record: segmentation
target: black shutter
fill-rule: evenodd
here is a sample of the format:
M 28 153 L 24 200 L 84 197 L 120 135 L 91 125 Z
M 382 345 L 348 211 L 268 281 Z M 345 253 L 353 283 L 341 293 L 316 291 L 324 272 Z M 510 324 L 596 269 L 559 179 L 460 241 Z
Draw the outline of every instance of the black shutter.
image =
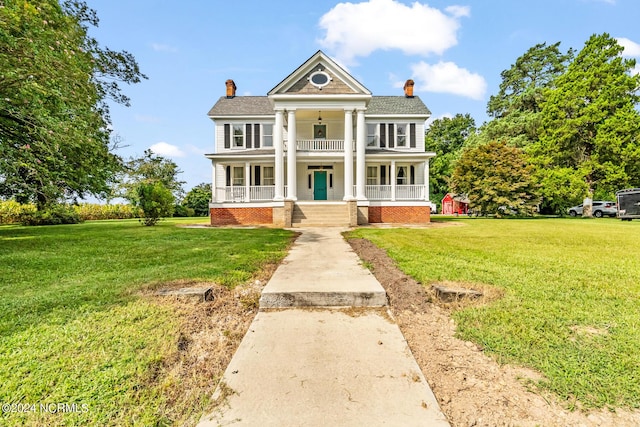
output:
M 230 166 L 226 166 L 226 186 L 229 187 L 231 186 L 231 168 Z
M 246 124 L 245 145 L 246 148 L 252 148 L 252 125 L 250 124 Z
M 224 127 L 224 148 L 229 149 L 230 149 L 231 145 L 231 131 L 230 124 L 225 124 Z
M 386 169 L 386 165 L 381 165 L 380 167 L 381 185 L 386 185 L 387 179 Z
M 386 126 L 383 122 L 379 125 L 380 129 L 380 146 L 381 148 L 385 148 L 386 146 Z
M 415 184 L 415 168 L 412 164 L 410 167 L 410 184 L 413 185 Z
M 255 124 L 254 127 L 254 136 L 255 134 L 254 141 L 254 147 L 256 148 L 260 148 L 261 143 L 260 142 L 260 124 Z
M 411 123 L 409 127 L 410 129 L 410 148 L 416 148 L 416 127 L 415 123 Z
M 257 165 L 254 168 L 254 185 L 258 186 L 261 185 L 261 176 L 260 171 L 261 173 L 261 167 Z
M 394 124 L 389 124 L 388 127 L 389 143 L 388 144 L 389 148 L 394 148 L 395 144 L 394 131 Z

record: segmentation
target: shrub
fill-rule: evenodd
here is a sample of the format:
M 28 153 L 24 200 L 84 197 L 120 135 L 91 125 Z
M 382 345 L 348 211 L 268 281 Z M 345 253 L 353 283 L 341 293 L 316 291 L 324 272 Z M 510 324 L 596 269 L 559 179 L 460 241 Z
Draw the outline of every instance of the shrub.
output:
M 191 217 L 195 216 L 195 212 L 194 209 L 187 207 L 183 205 L 176 204 L 174 207 L 173 217 Z
M 137 187 L 138 205 L 142 210 L 144 215 L 141 221 L 145 226 L 153 226 L 163 217 L 169 217 L 173 214 L 174 198 L 170 190 L 160 182 L 154 183 L 142 183 Z
M 82 218 L 80 216 L 72 207 L 66 205 L 58 204 L 48 206 L 41 210 L 37 210 L 32 212 L 24 212 L 20 217 L 20 223 L 27 226 L 46 225 L 75 224 L 83 222 Z

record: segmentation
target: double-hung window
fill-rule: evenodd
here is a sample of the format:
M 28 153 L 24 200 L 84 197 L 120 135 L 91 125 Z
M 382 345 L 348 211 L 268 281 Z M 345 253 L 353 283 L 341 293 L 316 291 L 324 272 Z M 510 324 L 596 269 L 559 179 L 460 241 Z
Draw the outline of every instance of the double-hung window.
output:
M 274 171 L 274 167 L 272 166 L 264 166 L 262 169 L 262 185 L 268 186 L 272 186 L 275 185 Z
M 266 147 L 273 147 L 273 125 L 271 124 L 264 124 L 262 125 L 263 135 L 263 146 Z
M 407 145 L 407 127 L 409 127 L 405 124 L 396 124 L 396 146 L 399 147 L 406 147 Z
M 378 183 L 378 167 L 376 166 L 367 166 L 367 185 L 377 185 Z
M 378 125 L 376 124 L 367 124 L 367 147 L 377 147 L 379 146 L 378 139 Z
M 232 171 L 232 186 L 244 186 L 244 167 L 242 166 L 233 166 Z
M 233 126 L 233 148 L 240 148 L 244 147 L 244 126 L 241 124 L 236 124 L 234 125 Z

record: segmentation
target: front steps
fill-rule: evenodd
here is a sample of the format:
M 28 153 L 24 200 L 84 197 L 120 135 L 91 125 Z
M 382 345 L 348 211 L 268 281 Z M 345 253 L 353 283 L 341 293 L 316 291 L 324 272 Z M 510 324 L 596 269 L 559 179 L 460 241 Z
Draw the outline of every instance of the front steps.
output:
M 292 222 L 292 227 L 327 226 L 341 226 L 348 227 L 350 223 L 349 219 L 349 209 L 347 203 L 343 202 L 298 202 L 293 205 Z

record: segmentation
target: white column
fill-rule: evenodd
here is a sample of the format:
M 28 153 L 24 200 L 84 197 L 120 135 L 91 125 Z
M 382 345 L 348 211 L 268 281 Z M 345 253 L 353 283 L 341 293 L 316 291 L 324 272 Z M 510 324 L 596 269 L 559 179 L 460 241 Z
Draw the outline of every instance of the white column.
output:
M 244 201 L 246 202 L 250 202 L 250 184 L 251 186 L 250 177 L 250 172 L 251 172 L 250 168 L 250 164 L 249 162 L 245 162 L 245 174 L 244 172 L 245 177 L 244 182 L 245 180 L 245 197 Z
M 214 161 L 212 161 L 212 184 L 211 197 L 211 201 L 212 203 L 216 203 L 216 191 L 217 193 L 216 186 L 216 165 Z
M 395 160 L 392 160 L 391 163 L 390 173 L 391 189 L 391 200 L 394 201 L 396 200 L 396 164 Z
M 353 119 L 351 110 L 345 110 L 344 121 L 344 196 L 343 200 L 354 200 L 353 191 Z
M 297 146 L 296 123 L 295 110 L 288 110 L 288 133 L 287 156 L 287 200 L 297 200 L 296 166 L 296 150 Z
M 424 163 L 424 175 L 425 195 L 425 200 L 428 201 L 430 200 L 430 193 L 429 189 L 430 181 L 429 183 L 430 165 L 430 159 L 427 159 Z
M 276 110 L 274 133 L 275 159 L 275 168 L 274 172 L 275 174 L 274 178 L 275 184 L 274 201 L 280 201 L 284 200 L 284 160 L 283 137 L 283 130 L 284 114 L 283 110 Z
M 366 200 L 365 191 L 366 176 L 365 157 L 366 143 L 365 145 L 366 135 L 366 129 L 364 113 L 364 109 L 357 109 L 356 132 L 356 196 L 357 200 Z

